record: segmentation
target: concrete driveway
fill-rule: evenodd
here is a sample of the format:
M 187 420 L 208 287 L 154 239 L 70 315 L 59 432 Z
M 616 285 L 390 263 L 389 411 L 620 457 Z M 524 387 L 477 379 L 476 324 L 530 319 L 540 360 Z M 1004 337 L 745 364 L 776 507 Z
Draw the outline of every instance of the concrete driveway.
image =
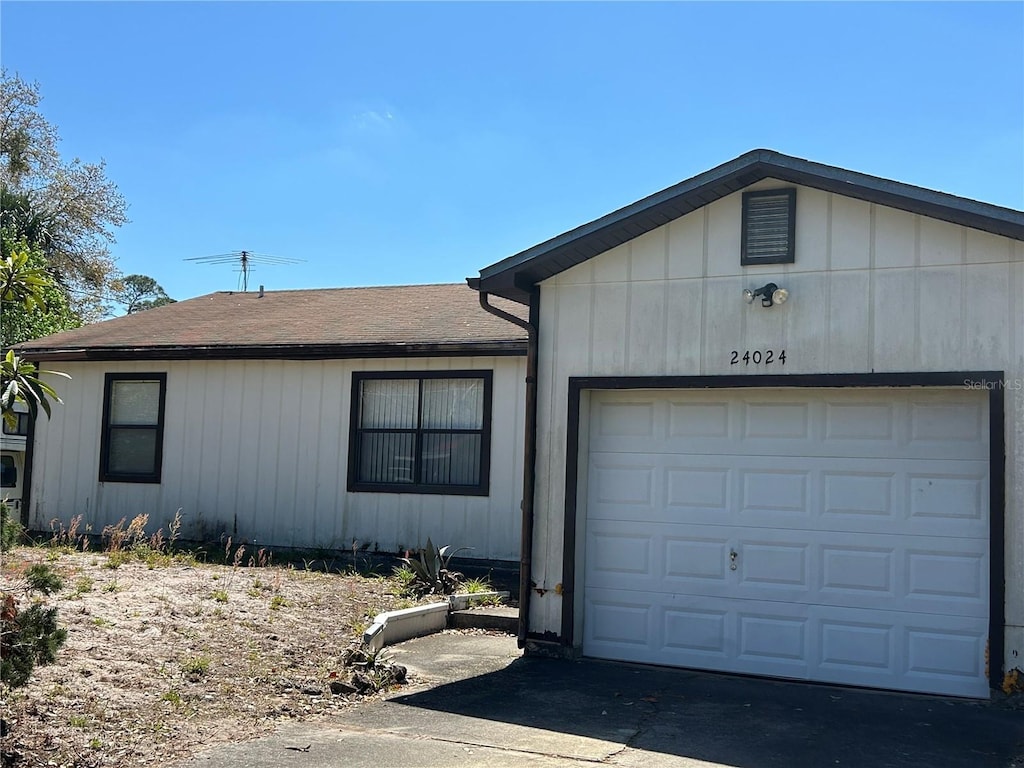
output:
M 806 685 L 593 661 L 568 662 L 520 656 L 513 638 L 503 636 L 439 634 L 401 644 L 391 649 L 398 662 L 408 665 L 415 683 L 385 701 L 369 702 L 325 723 L 287 725 L 263 740 L 214 748 L 181 767 L 219 766 L 245 768 L 326 768 L 468 766 L 508 767 L 609 765 L 640 768 L 726 766 L 757 768 L 808 766 L 957 768 L 1024 768 L 1024 712 L 997 704 Z

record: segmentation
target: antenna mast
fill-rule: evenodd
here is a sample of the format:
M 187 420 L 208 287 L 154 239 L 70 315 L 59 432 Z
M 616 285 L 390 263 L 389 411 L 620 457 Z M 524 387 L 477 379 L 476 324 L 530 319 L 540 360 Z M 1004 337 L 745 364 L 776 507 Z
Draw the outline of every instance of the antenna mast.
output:
M 291 258 L 257 254 L 247 250 L 243 250 L 229 253 L 189 258 L 183 260 L 209 264 L 238 264 L 239 280 L 243 292 L 247 292 L 249 274 L 254 263 L 260 264 L 277 265 L 301 263 L 305 260 Z

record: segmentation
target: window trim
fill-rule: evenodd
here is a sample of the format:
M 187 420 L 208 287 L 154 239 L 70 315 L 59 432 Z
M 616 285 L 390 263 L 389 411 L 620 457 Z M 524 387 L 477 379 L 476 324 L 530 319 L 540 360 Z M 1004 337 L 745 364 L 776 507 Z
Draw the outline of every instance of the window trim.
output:
M 741 242 L 741 266 L 750 266 L 762 264 L 786 264 L 795 262 L 796 187 L 782 188 L 748 191 L 742 193 Z M 748 256 L 748 226 L 749 200 L 756 197 L 777 196 L 783 195 L 788 198 L 787 223 L 788 227 L 786 252 L 771 256 Z
M 29 423 L 29 414 L 26 412 L 15 412 L 17 423 L 15 431 L 10 431 L 7 424 L 6 420 L 2 420 L 2 434 L 12 437 L 25 437 L 28 435 Z
M 351 402 L 349 423 L 348 478 L 347 489 L 351 492 L 394 493 L 464 496 L 489 496 L 492 413 L 493 371 L 488 369 L 475 370 L 401 371 L 359 371 L 352 374 Z M 482 423 L 479 431 L 481 438 L 480 463 L 480 482 L 473 486 L 437 485 L 418 483 L 376 483 L 359 480 L 360 393 L 362 381 L 385 380 L 411 380 L 421 382 L 418 397 L 418 415 L 422 418 L 422 381 L 433 379 L 481 379 L 484 385 Z M 422 456 L 421 447 L 424 431 L 418 423 L 416 429 L 417 457 Z M 448 430 L 426 430 L 430 432 L 445 432 Z M 420 469 L 418 458 L 417 475 Z
M 101 482 L 141 483 L 160 484 L 162 475 L 162 459 L 165 419 L 166 381 L 167 376 L 165 372 L 153 373 L 106 373 L 104 380 L 104 396 L 102 414 L 99 478 Z M 159 397 L 156 429 L 156 440 L 154 460 L 154 473 L 125 473 L 109 471 L 110 432 L 111 400 L 113 384 L 120 381 L 157 381 L 159 385 Z M 140 428 L 153 429 L 153 426 L 139 426 Z

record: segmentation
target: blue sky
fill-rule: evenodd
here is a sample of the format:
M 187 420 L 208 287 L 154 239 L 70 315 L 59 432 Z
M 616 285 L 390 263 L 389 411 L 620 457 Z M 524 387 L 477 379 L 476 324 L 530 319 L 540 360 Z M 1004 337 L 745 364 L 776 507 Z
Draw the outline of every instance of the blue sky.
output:
M 5 1 L 0 12 L 3 66 L 41 85 L 43 114 L 60 129 L 63 156 L 105 161 L 128 204 L 131 223 L 119 229 L 113 252 L 123 273 L 149 273 L 176 299 L 240 287 L 231 266 L 196 264 L 185 259 L 242 250 L 306 261 L 288 266 L 256 265 L 249 282 L 275 289 L 460 281 L 480 268 L 759 146 L 1017 209 L 1024 208 L 1024 3 L 269 3 L 62 3 Z

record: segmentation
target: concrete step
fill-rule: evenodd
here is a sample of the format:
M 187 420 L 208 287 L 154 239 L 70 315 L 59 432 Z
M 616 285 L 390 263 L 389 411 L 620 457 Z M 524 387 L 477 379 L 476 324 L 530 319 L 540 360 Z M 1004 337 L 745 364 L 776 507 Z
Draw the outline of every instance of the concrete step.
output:
M 450 612 L 449 616 L 448 625 L 453 628 L 472 628 L 506 632 L 512 634 L 518 633 L 519 612 L 518 608 L 506 606 L 485 606 Z

